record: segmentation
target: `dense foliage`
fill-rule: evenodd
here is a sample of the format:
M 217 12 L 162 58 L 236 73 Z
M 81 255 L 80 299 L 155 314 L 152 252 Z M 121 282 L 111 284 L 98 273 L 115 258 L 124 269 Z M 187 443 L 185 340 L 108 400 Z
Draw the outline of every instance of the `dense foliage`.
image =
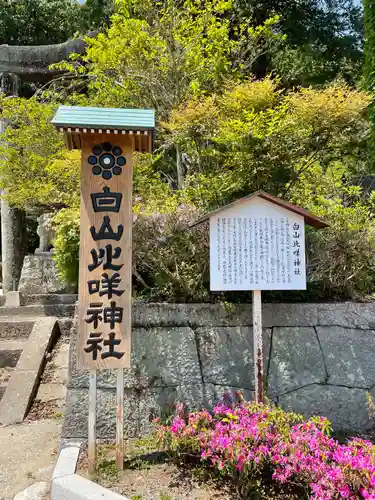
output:
M 173 419 L 171 425 L 159 425 L 158 436 L 165 449 L 178 460 L 184 457 L 199 460 L 200 466 L 205 466 L 210 474 L 231 481 L 241 498 L 334 500 L 338 498 L 355 499 L 375 499 L 375 447 L 371 442 L 356 438 L 341 444 L 330 436 L 330 424 L 325 418 L 314 417 L 306 421 L 299 415 L 289 413 L 275 407 L 252 404 L 243 402 L 235 404 L 231 402 L 231 396 L 227 394 L 224 402 L 214 407 L 213 412 L 205 411 L 186 413 L 181 405 L 177 406 L 178 414 Z
M 7 187 L 9 200 L 12 204 L 20 208 L 43 208 L 47 210 L 65 206 L 79 206 L 79 189 L 80 173 L 78 168 L 80 153 L 77 151 L 69 153 L 63 149 L 63 138 L 50 123 L 56 109 L 54 105 L 42 105 L 33 99 L 29 100 L 18 98 L 7 99 L 3 97 L 0 101 L 3 116 L 9 124 L 4 135 L 4 141 L 0 145 L 0 156 L 4 159 L 0 166 L 2 174 L 2 184 Z
M 363 0 L 365 23 L 365 34 L 366 38 L 365 53 L 365 64 L 364 69 L 365 83 L 368 90 L 373 93 L 375 89 L 375 4 L 370 0 Z M 375 103 L 372 101 L 369 111 L 369 115 L 372 125 L 372 134 L 371 143 L 372 153 L 375 154 Z
M 282 92 L 271 79 L 260 81 L 247 81 L 226 89 L 223 93 L 192 100 L 172 112 L 170 120 L 164 125 L 170 133 L 166 141 L 168 145 L 178 145 L 188 156 L 185 172 L 184 186 L 195 189 L 194 199 L 197 204 L 205 207 L 219 204 L 261 188 L 279 194 L 287 193 L 295 183 L 300 182 L 300 175 L 318 163 L 324 170 L 335 162 L 343 160 L 348 174 L 361 171 L 364 166 L 361 154 L 368 130 L 366 111 L 369 101 L 367 95 L 341 84 L 334 84 L 323 90 L 306 89 L 290 92 Z
M 307 231 L 309 290 L 297 298 L 362 298 L 372 293 L 375 283 L 374 198 L 366 184 L 372 163 L 368 151 L 370 126 L 366 113 L 372 96 L 354 88 L 353 79 L 328 81 L 345 67 L 343 60 L 345 52 L 353 69 L 361 51 L 361 12 L 348 0 L 343 6 L 331 1 L 328 6 L 314 0 L 299 2 L 268 1 L 248 2 L 225 0 L 171 0 L 159 1 L 117 0 L 100 5 L 94 1 L 86 3 L 85 9 L 116 8 L 108 27 L 88 42 L 87 53 L 58 65 L 68 73 L 66 79 L 60 78 L 30 100 L 19 99 L 1 100 L 2 116 L 10 121 L 0 153 L 1 182 L 11 203 L 25 209 L 56 210 L 56 261 L 62 276 L 76 282 L 79 241 L 79 155 L 65 150 L 60 136 L 49 123 L 58 103 L 124 107 L 154 107 L 159 121 L 155 155 L 135 156 L 133 250 L 134 293 L 146 299 L 180 301 L 212 300 L 208 285 L 208 234 L 205 225 L 191 230 L 190 225 L 198 215 L 261 188 L 300 205 L 327 219 L 331 226 L 322 232 Z M 292 51 L 312 55 L 315 76 L 307 72 L 298 55 L 298 65 L 307 81 L 326 82 L 320 87 L 294 88 L 293 84 L 301 79 L 283 71 Z M 280 76 L 255 77 L 268 70 L 278 71 Z M 283 60 L 284 68 L 275 64 Z
M 78 33 L 86 33 L 88 29 L 100 27 L 108 20 L 113 8 L 113 0 L 87 0 L 84 5 L 80 5 L 76 0 L 0 0 L 0 44 L 17 45 L 44 45 L 64 42 Z
M 353 0 L 302 0 L 235 0 L 231 2 L 219 2 L 221 6 L 217 18 L 219 22 L 229 25 L 231 43 L 239 41 L 244 25 L 256 28 L 275 15 L 279 16 L 278 32 L 286 36 L 286 43 L 271 52 L 263 53 L 258 59 L 246 58 L 246 67 L 259 78 L 265 77 L 271 71 L 281 74 L 284 84 L 288 86 L 295 84 L 321 83 L 340 75 L 350 82 L 354 82 L 359 78 L 362 64 L 363 24 L 362 8 Z M 82 34 L 91 29 L 96 29 L 109 24 L 116 3 L 121 13 L 128 12 L 128 17 L 153 24 L 172 8 L 178 26 L 178 19 L 181 14 L 183 0 L 161 0 L 150 2 L 139 2 L 131 0 L 86 0 L 82 5 L 75 0 L 0 0 L 0 44 L 21 45 L 40 45 L 63 42 L 78 33 Z M 166 25 L 168 15 L 162 22 L 168 33 L 170 27 Z M 121 33 L 127 37 L 127 30 Z M 112 24 L 116 23 L 112 17 Z M 155 32 L 159 28 L 154 26 Z
M 362 60 L 363 28 L 362 9 L 358 2 L 351 0 L 236 0 L 234 4 L 235 19 L 241 19 L 244 15 L 252 17 L 256 23 L 261 23 L 273 13 L 281 15 L 279 24 L 281 32 L 287 36 L 285 45 L 270 57 L 265 56 L 257 63 L 254 69 L 258 77 L 263 77 L 271 70 L 276 71 L 282 78 L 285 85 L 290 86 L 294 84 L 321 84 L 340 75 L 350 82 L 355 82 L 361 75 Z
M 65 208 L 58 212 L 54 219 L 54 224 L 57 229 L 57 234 L 54 242 L 54 246 L 56 253 L 56 266 L 61 276 L 64 281 L 77 287 L 78 285 L 79 257 L 80 227 L 79 212 L 79 208 Z
M 112 18 L 111 25 L 106 33 L 100 33 L 97 38 L 87 40 L 88 46 L 87 53 L 81 57 L 73 57 L 72 63 L 64 63 L 57 66 L 76 75 L 76 84 L 81 86 L 81 80 L 87 83 L 87 96 L 89 103 L 117 107 L 151 107 L 155 109 L 160 120 L 166 118 L 172 109 L 191 97 L 220 90 L 227 81 L 239 79 L 248 72 L 253 62 L 261 55 L 281 43 L 283 37 L 275 32 L 278 17 L 270 18 L 255 28 L 247 18 L 236 29 L 236 37 L 232 37 L 232 28 L 229 19 L 222 18 L 230 11 L 232 2 L 220 0 L 198 1 L 185 1 L 183 10 L 176 7 L 176 0 L 168 0 L 164 2 L 123 0 L 116 0 L 118 12 Z M 65 97 L 84 103 L 85 98 L 81 95 Z M 59 86 L 60 96 L 63 89 Z
M 113 13 L 114 9 L 114 0 L 85 0 L 84 4 L 81 7 L 81 11 L 80 15 L 83 28 L 90 29 L 94 29 L 109 24 L 110 17 Z
M 23 0 L 19 1 L 7 0 L 0 0 L 0 44 L 19 45 L 41 45 L 64 42 L 71 37 L 78 31 L 80 27 L 79 22 L 80 5 L 74 0 Z
M 365 31 L 366 40 L 365 51 L 365 67 L 364 65 L 365 72 L 366 82 L 369 88 L 373 87 L 373 83 L 375 78 L 375 8 L 374 3 L 370 0 L 364 0 L 363 3 L 364 9 Z

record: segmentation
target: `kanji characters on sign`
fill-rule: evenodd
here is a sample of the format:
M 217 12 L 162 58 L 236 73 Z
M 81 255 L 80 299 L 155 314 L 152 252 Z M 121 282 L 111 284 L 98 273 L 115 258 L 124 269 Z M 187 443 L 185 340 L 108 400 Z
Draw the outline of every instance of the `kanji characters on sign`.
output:
M 80 318 L 78 364 L 80 368 L 92 368 L 96 369 L 130 367 L 131 327 L 131 228 L 132 214 L 131 193 L 132 189 L 131 174 L 131 156 L 117 170 L 113 158 L 113 151 L 121 151 L 121 155 L 132 150 L 131 140 L 125 137 L 119 138 L 119 144 L 113 144 L 108 141 L 104 144 L 97 144 L 94 137 L 88 139 L 83 148 L 85 152 L 83 156 L 81 191 L 82 198 L 81 213 L 80 284 Z M 95 155 L 95 165 L 88 160 L 94 161 Z M 110 176 L 105 172 L 111 172 Z

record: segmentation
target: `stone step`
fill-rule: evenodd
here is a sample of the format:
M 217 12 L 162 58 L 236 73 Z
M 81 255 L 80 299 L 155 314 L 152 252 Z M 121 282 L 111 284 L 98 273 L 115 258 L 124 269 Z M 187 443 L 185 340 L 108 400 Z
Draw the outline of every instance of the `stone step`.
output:
M 26 343 L 26 339 L 24 340 L 0 340 L 0 368 L 11 367 L 15 367 L 21 354 Z
M 35 318 L 18 317 L 14 317 L 0 316 L 0 339 L 27 339 L 31 332 L 35 322 Z
M 5 316 L 0 316 L 0 341 L 3 339 L 27 339 L 32 330 L 34 324 L 38 317 L 36 316 L 32 317 L 24 316 L 11 317 Z M 64 337 L 69 337 L 73 323 L 73 316 L 69 317 L 62 317 L 58 319 L 61 335 Z
M 7 383 L 6 390 L 0 404 L 0 423 L 5 425 L 22 422 L 29 408 L 35 394 L 46 359 L 46 353 L 51 351 L 52 347 L 58 339 L 60 333 L 58 323 L 57 317 L 38 317 L 35 322 L 34 327 L 29 337 L 25 343 L 22 353 Z
M 70 305 L 75 304 L 78 298 L 78 294 L 40 294 L 30 295 L 21 293 L 20 301 L 22 306 L 35 305 Z
M 66 317 L 74 317 L 75 304 L 47 304 L 45 305 L 31 305 L 15 307 L 0 307 L 0 318 L 6 317 L 8 318 L 17 316 L 20 317 L 26 317 L 33 318 L 43 316 Z

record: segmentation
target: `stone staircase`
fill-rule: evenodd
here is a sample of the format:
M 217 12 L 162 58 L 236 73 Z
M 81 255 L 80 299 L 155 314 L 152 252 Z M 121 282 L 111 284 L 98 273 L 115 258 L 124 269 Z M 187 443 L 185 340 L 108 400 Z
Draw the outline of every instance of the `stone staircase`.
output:
M 14 372 L 21 355 L 28 343 L 29 336 L 33 330 L 36 321 L 44 317 L 48 317 L 52 316 L 57 319 L 62 338 L 67 338 L 72 325 L 76 300 L 78 296 L 71 294 L 61 295 L 30 295 L 26 296 L 20 295 L 19 300 L 20 306 L 10 306 L 5 304 L 5 297 L 0 297 L 0 403 L 11 377 Z
M 6 316 L 9 317 L 19 317 L 17 316 L 34 318 L 40 316 L 55 316 L 61 318 L 73 317 L 74 313 L 75 304 L 77 300 L 77 295 L 73 294 L 56 294 L 48 295 L 50 294 L 27 295 L 19 294 L 19 306 L 9 306 L 6 302 L 5 297 L 1 296 L 0 299 L 0 317 Z
M 47 492 L 56 460 L 56 451 L 59 447 L 65 406 L 68 374 L 69 340 L 77 296 L 73 295 L 24 295 L 13 292 L 6 299 L 0 295 L 0 484 L 0 500 L 13 500 L 16 494 L 33 484 L 43 484 Z
M 34 319 L 19 319 L 11 317 L 9 318 L 5 316 L 0 318 L 0 401 L 4 393 L 8 382 L 22 352 L 34 325 Z

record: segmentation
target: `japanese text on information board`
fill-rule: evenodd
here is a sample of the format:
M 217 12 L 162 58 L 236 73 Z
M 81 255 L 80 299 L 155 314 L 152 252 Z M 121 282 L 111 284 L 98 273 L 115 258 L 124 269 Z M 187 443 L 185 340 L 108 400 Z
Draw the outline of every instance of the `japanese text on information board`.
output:
M 260 204 L 253 203 L 237 212 L 232 208 L 229 212 L 224 211 L 210 218 L 210 254 L 211 290 L 263 290 L 306 289 L 306 281 L 304 231 L 304 221 L 302 217 L 282 209 L 267 207 L 268 211 Z

